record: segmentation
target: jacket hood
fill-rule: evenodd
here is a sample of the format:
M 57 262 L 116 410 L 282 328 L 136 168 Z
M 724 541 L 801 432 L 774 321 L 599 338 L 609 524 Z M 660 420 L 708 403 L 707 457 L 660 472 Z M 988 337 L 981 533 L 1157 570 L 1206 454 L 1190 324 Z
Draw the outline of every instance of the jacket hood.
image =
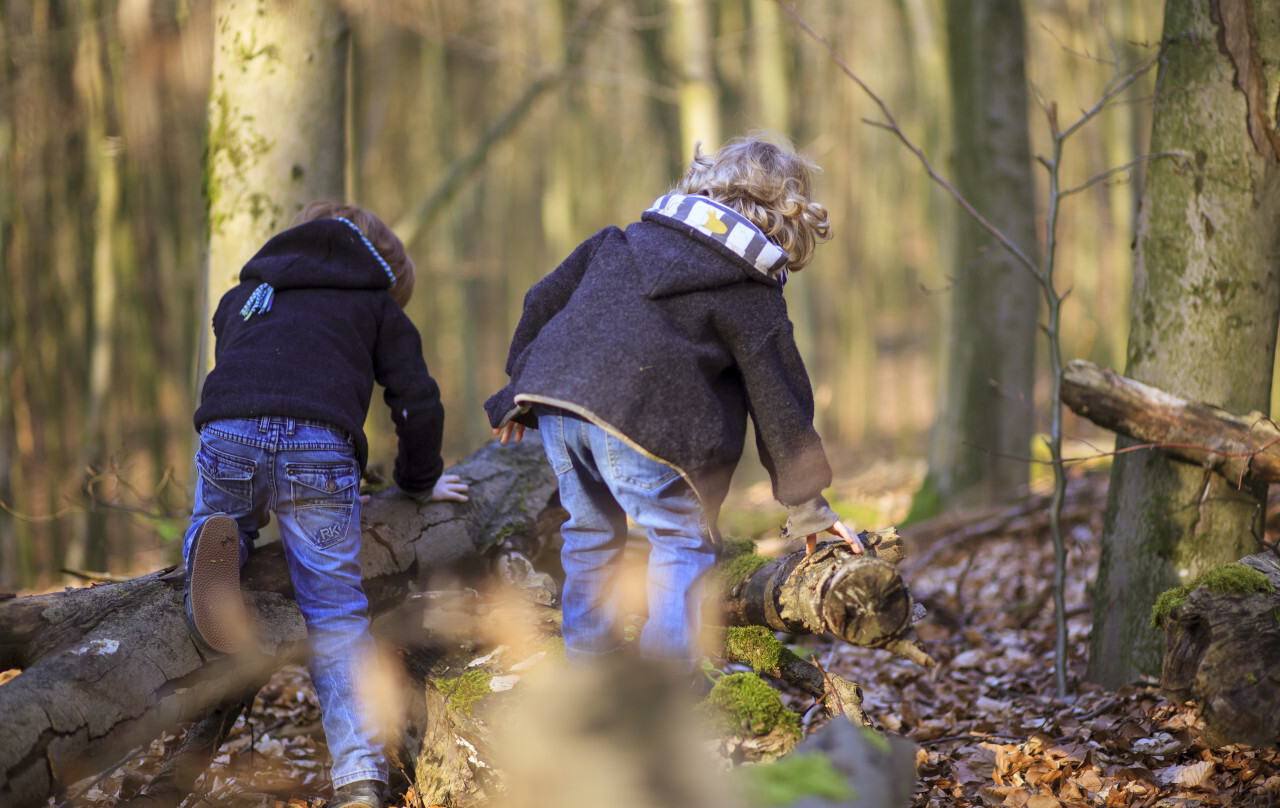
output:
M 642 221 L 663 226 L 658 228 L 633 225 L 627 228 L 627 237 L 647 259 L 637 262 L 645 295 L 652 299 L 750 281 L 781 288 L 782 282 L 772 274 L 785 267 L 789 256 L 753 224 L 731 208 L 705 197 L 671 193 L 660 198 L 642 216 Z M 706 253 L 708 249 L 728 260 L 708 261 Z
M 319 219 L 296 226 L 272 237 L 242 269 L 239 277 L 242 282 L 261 282 L 270 284 L 275 290 L 309 288 L 384 290 L 394 284 L 389 268 L 359 230 L 344 219 Z

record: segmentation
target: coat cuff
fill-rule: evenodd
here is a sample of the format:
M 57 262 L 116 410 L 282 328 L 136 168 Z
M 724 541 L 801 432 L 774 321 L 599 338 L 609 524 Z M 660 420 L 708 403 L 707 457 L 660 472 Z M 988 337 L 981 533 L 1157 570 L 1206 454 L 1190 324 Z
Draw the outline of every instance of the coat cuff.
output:
M 822 532 L 833 525 L 840 518 L 829 505 L 825 498 L 819 495 L 802 503 L 788 507 L 788 519 L 782 530 L 782 538 L 787 539 L 799 538 Z

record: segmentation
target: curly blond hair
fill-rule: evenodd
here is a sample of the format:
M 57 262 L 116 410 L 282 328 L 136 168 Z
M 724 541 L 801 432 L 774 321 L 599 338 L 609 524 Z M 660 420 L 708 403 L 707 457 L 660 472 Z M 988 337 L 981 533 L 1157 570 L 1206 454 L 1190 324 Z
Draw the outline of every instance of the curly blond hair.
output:
M 355 225 L 387 263 L 395 279 L 395 283 L 388 291 L 399 306 L 403 309 L 412 297 L 415 281 L 415 267 L 401 239 L 376 215 L 358 206 L 329 200 L 318 200 L 310 203 L 295 215 L 292 222 L 293 226 L 324 218 L 343 218 Z
M 817 244 L 832 237 L 827 208 L 811 199 L 813 175 L 820 170 L 818 166 L 795 152 L 793 148 L 770 136 L 754 133 L 730 141 L 711 156 L 701 154 L 701 144 L 695 145 L 694 160 L 671 192 L 705 196 L 730 207 L 747 218 L 788 254 L 787 268 L 793 272 L 809 264 Z

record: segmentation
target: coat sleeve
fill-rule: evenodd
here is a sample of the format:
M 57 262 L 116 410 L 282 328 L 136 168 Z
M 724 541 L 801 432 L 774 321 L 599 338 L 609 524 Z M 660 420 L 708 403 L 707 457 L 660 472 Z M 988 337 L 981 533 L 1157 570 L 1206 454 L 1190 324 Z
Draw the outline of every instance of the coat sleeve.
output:
M 794 340 L 790 322 L 784 319 L 782 323 L 768 332 L 765 337 L 737 356 L 747 394 L 749 412 L 754 423 L 759 456 L 771 479 L 775 498 L 789 509 L 783 536 L 789 538 L 821 532 L 839 519 L 820 493 L 832 483 L 832 473 L 819 437 L 813 426 L 814 404 L 810 382 Z
M 531 416 L 515 403 L 516 390 L 514 384 L 523 358 L 547 323 L 565 307 L 582 280 L 598 247 L 612 233 L 620 231 L 612 226 L 603 230 L 577 247 L 558 267 L 529 289 L 524 298 L 522 315 L 513 336 L 505 368 L 507 375 L 512 381 L 488 399 L 484 404 L 491 426 L 496 429 L 513 420 L 528 426 L 537 427 Z
M 374 352 L 375 380 L 385 388 L 384 399 L 390 410 L 398 440 L 398 450 L 392 477 L 399 487 L 407 493 L 417 493 L 431 490 L 443 472 L 442 445 L 444 412 L 437 383 L 430 375 L 422 355 L 421 337 L 413 323 L 388 296 L 388 308 L 384 315 Z

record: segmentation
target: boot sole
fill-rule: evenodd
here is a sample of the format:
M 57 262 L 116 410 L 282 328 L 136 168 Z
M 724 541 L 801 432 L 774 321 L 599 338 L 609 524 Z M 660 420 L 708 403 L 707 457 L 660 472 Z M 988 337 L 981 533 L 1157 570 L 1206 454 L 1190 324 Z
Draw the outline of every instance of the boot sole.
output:
M 214 651 L 230 654 L 242 647 L 247 632 L 247 624 L 240 584 L 239 554 L 240 538 L 237 523 L 226 515 L 216 515 L 208 518 L 201 527 L 188 573 L 187 611 L 190 623 L 199 640 Z

